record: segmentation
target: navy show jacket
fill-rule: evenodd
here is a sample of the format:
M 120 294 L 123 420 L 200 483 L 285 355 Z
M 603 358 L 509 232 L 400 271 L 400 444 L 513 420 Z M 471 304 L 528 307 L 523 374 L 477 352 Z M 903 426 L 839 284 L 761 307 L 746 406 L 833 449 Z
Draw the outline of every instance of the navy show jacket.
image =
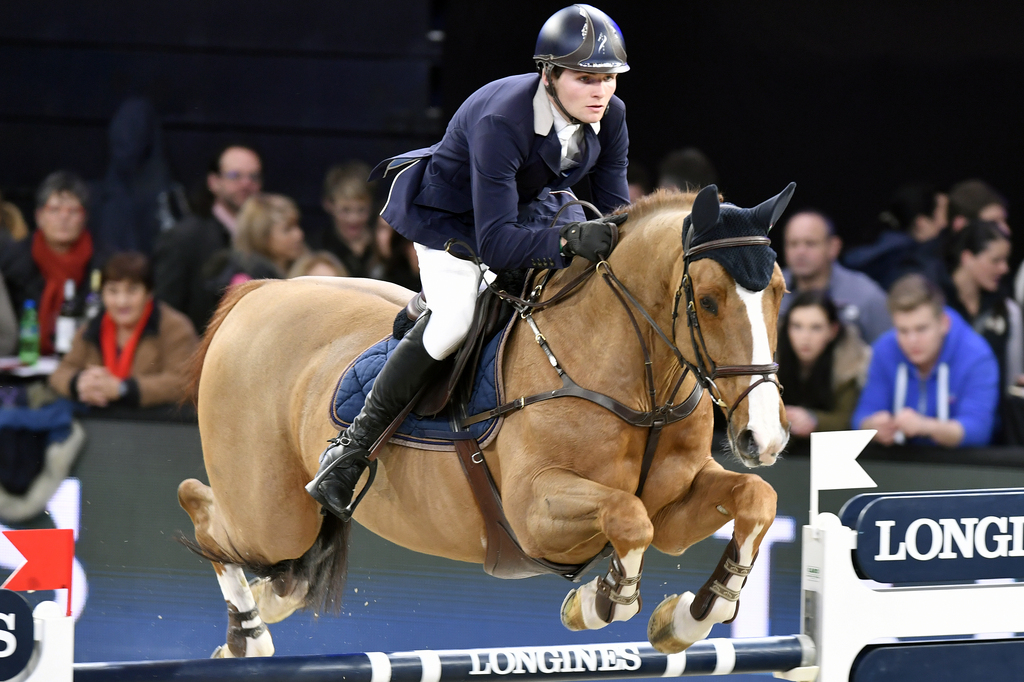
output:
M 395 178 L 381 216 L 396 230 L 413 241 L 438 250 L 452 237 L 472 245 L 485 264 L 492 268 L 564 267 L 570 262 L 559 254 L 560 233 L 551 227 L 557 209 L 574 198 L 569 188 L 589 175 L 593 201 L 604 214 L 628 203 L 627 164 L 628 139 L 624 103 L 613 95 L 596 134 L 593 125 L 585 124 L 580 164 L 564 173 L 560 171 L 561 147 L 553 126 L 553 115 L 538 73 L 500 78 L 478 90 L 466 100 L 453 117 L 440 143 L 386 160 L 375 169 L 370 179 L 386 176 Z M 583 219 L 583 211 L 576 205 L 564 211 L 557 224 Z

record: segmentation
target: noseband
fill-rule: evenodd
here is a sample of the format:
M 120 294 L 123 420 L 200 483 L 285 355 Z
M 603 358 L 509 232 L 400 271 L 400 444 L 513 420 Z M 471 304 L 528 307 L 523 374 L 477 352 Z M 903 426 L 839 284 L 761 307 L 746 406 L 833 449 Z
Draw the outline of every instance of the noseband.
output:
M 689 268 L 694 256 L 716 249 L 747 246 L 770 245 L 770 239 L 765 236 L 748 236 L 724 238 L 707 242 L 691 247 L 690 242 L 693 235 L 693 226 L 687 230 L 684 240 L 684 270 L 680 285 L 676 292 L 672 317 L 672 341 L 676 343 L 676 323 L 681 297 L 686 297 L 686 309 L 692 349 L 696 360 L 693 370 L 698 379 L 703 383 L 717 405 L 726 411 L 726 419 L 728 423 L 734 411 L 752 390 L 763 383 L 773 383 L 782 395 L 782 388 L 775 377 L 778 371 L 778 363 L 738 365 L 717 365 L 707 348 L 696 311 L 695 298 Z M 758 376 L 759 380 L 753 382 L 742 392 L 730 407 L 724 399 L 715 381 L 717 377 Z

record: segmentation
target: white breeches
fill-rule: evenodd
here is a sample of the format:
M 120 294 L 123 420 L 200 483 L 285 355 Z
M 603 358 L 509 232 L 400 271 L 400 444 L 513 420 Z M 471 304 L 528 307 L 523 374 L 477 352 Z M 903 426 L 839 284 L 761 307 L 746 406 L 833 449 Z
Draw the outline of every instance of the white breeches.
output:
M 423 345 L 428 354 L 436 360 L 442 360 L 458 348 L 466 336 L 471 326 L 478 294 L 481 290 L 483 276 L 493 279 L 493 273 L 471 262 L 457 258 L 442 250 L 434 250 L 416 242 L 415 247 L 419 265 L 422 288 L 431 315 L 423 335 Z

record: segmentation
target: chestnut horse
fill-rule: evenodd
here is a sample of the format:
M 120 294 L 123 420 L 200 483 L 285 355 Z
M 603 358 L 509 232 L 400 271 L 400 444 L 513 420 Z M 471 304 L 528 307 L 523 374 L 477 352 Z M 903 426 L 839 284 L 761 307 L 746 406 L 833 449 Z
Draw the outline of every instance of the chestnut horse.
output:
M 642 558 L 649 546 L 675 556 L 734 519 L 734 535 L 718 567 L 701 590 L 669 597 L 657 608 L 649 624 L 649 638 L 660 651 L 679 652 L 736 615 L 738 595 L 776 511 L 776 492 L 757 475 L 727 471 L 711 457 L 714 402 L 727 411 L 730 448 L 747 467 L 770 465 L 788 441 L 788 428 L 772 361 L 784 280 L 765 237 L 792 194 L 793 187 L 752 210 L 722 204 L 713 185 L 697 195 L 661 192 L 631 206 L 616 249 L 571 296 L 532 315 L 562 367 L 578 384 L 640 411 L 650 410 L 652 397 L 665 403 L 675 387 L 679 396 L 705 393 L 687 418 L 663 427 L 641 495 L 636 496 L 648 429 L 626 423 L 598 404 L 577 398 L 550 399 L 509 414 L 483 454 L 500 492 L 507 519 L 526 555 L 562 564 L 583 564 L 610 543 L 614 550 L 608 574 L 569 592 L 561 608 L 562 622 L 571 629 L 594 629 L 638 614 Z M 358 354 L 384 337 L 412 293 L 398 286 L 366 280 L 316 277 L 285 281 L 259 280 L 239 285 L 225 297 L 207 330 L 197 356 L 199 425 L 209 487 L 194 478 L 182 482 L 177 495 L 195 525 L 195 550 L 213 562 L 229 609 L 228 641 L 214 655 L 235 657 L 273 654 L 273 643 L 266 627 L 300 608 L 338 609 L 346 568 L 347 524 L 325 515 L 303 488 L 318 470 L 318 455 L 336 431 L 327 416 L 339 375 Z M 457 458 L 391 444 L 381 450 L 377 478 L 353 518 L 367 529 L 405 548 L 465 562 L 483 563 L 487 542 L 483 518 Z M 562 384 L 530 327 L 519 321 L 510 334 L 503 355 L 504 394 L 510 398 L 556 389 Z M 571 267 L 553 274 L 541 298 L 547 297 L 591 265 L 578 258 Z M 728 268 L 761 268 L 759 291 L 742 286 Z M 729 254 L 760 253 L 760 264 L 730 265 Z M 645 371 L 644 344 L 650 351 L 650 372 Z M 259 577 L 248 584 L 243 569 Z M 611 287 L 611 272 L 624 289 Z M 679 350 L 665 342 L 676 337 Z

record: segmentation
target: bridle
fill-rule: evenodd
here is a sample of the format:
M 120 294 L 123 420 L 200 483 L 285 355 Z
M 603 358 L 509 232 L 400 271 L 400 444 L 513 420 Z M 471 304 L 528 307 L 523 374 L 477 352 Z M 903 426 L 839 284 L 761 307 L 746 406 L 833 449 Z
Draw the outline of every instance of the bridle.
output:
M 553 273 L 550 269 L 525 299 L 498 289 L 488 282 L 492 292 L 513 306 L 521 319 L 529 324 L 537 342 L 562 381 L 562 388 L 515 399 L 487 411 L 458 420 L 462 428 L 520 410 L 531 404 L 561 397 L 576 397 L 598 404 L 630 424 L 649 429 L 636 496 L 641 495 L 663 427 L 686 418 L 694 411 L 706 388 L 716 404 L 726 411 L 727 423 L 741 402 L 759 385 L 767 382 L 775 384 L 781 394 L 781 386 L 773 376 L 778 370 L 777 363 L 761 365 L 717 365 L 708 352 L 697 316 L 689 267 L 694 256 L 715 249 L 770 244 L 768 237 L 750 236 L 725 238 L 690 247 L 693 231 L 692 225 L 684 234 L 683 243 L 684 272 L 675 296 L 672 318 L 672 339 L 667 335 L 657 322 L 615 274 L 606 259 L 592 264 L 549 298 L 540 300 L 543 290 Z M 568 298 L 598 271 L 624 308 L 639 342 L 644 360 L 644 377 L 650 401 L 650 410 L 639 411 L 603 394 L 579 386 L 562 368 L 533 317 L 534 312 L 550 307 Z M 652 356 L 633 310 L 637 311 L 671 350 L 683 371 L 664 404 L 658 404 L 654 379 Z M 677 346 L 675 329 L 680 300 L 685 295 L 691 342 L 696 364 L 687 361 Z M 752 376 L 762 376 L 742 392 L 731 406 L 724 400 L 715 380 L 719 377 Z M 453 239 L 446 243 L 445 250 L 452 255 L 479 263 L 479 259 L 466 244 Z M 689 372 L 694 374 L 696 381 L 688 396 L 677 405 L 674 401 Z M 574 200 L 564 205 L 555 218 L 567 207 L 576 204 L 602 215 L 593 205 L 581 200 Z M 613 249 L 619 234 L 615 227 Z M 469 256 L 454 252 L 456 246 Z
M 672 317 L 672 341 L 676 342 L 676 324 L 681 297 L 686 297 L 686 311 L 691 343 L 697 366 L 691 365 L 695 374 L 705 386 L 718 406 L 725 410 L 727 423 L 742 400 L 748 396 L 753 389 L 763 383 L 774 383 L 781 395 L 783 389 L 775 377 L 778 371 L 778 363 L 738 365 L 717 365 L 707 348 L 697 315 L 695 297 L 689 271 L 690 265 L 695 256 L 716 249 L 749 246 L 770 245 L 771 241 L 767 236 L 752 236 L 732 237 L 709 241 L 695 246 L 690 246 L 694 231 L 692 224 L 687 228 L 684 223 L 683 250 L 684 269 L 680 284 L 676 291 Z M 761 378 L 751 383 L 736 399 L 731 406 L 726 403 L 715 381 L 717 377 L 757 376 Z

